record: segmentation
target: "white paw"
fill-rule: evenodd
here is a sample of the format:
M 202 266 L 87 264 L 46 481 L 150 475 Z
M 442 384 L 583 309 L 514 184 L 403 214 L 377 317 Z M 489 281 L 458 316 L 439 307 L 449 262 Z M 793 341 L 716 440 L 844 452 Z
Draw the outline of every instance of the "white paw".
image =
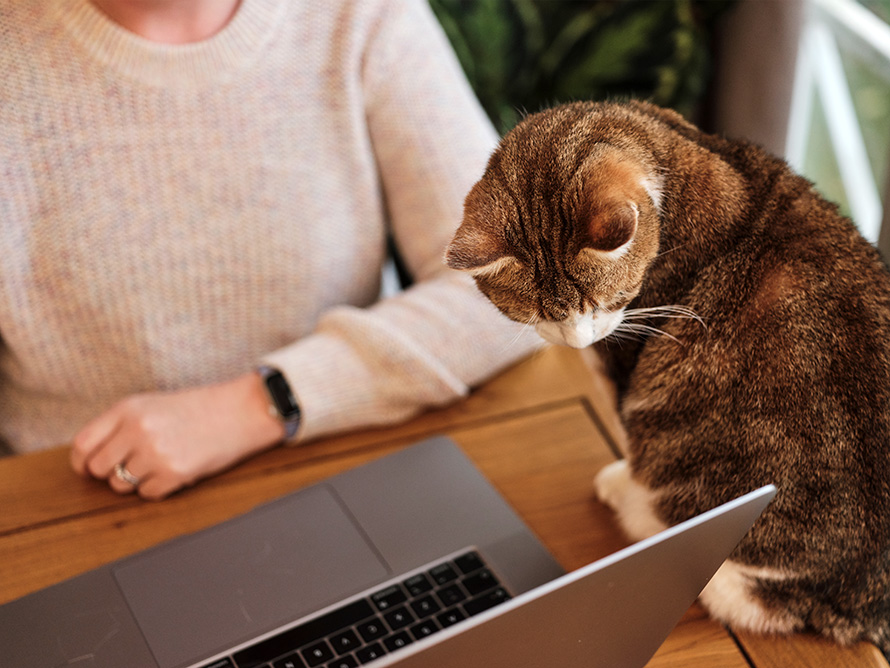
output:
M 599 500 L 614 510 L 620 508 L 630 482 L 630 470 L 626 459 L 621 459 L 606 466 L 597 473 L 594 479 L 594 490 Z
M 664 530 L 667 526 L 656 514 L 654 510 L 657 504 L 658 494 L 641 484 L 632 477 L 629 463 L 624 458 L 606 466 L 595 476 L 594 487 L 598 498 L 615 512 L 619 523 L 628 537 L 634 540 L 640 540 Z

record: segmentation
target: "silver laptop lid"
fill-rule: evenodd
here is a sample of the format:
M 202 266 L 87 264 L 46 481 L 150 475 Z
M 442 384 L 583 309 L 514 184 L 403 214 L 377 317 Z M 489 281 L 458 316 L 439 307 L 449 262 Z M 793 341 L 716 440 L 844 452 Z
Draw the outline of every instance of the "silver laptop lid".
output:
M 737 545 L 777 492 L 771 484 L 528 592 L 456 627 L 441 632 L 373 665 L 403 668 L 541 668 L 545 666 L 576 666 L 612 668 L 637 668 L 645 665 L 732 550 Z

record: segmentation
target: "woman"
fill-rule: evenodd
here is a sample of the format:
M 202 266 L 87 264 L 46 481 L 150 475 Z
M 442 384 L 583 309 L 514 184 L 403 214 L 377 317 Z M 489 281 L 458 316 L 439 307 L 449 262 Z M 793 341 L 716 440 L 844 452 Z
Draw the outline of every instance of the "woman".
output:
M 72 464 L 77 472 L 107 480 L 114 490 L 156 500 L 284 440 L 301 442 L 339 431 L 404 419 L 425 408 L 446 404 L 533 348 L 533 337 L 520 333 L 477 295 L 472 283 L 442 267 L 441 254 L 460 219 L 462 198 L 479 175 L 496 140 L 424 0 L 21 0 L 0 8 L 0 200 L 0 432 L 12 449 L 23 452 L 73 441 Z M 416 284 L 396 296 L 378 301 L 387 234 L 391 234 Z

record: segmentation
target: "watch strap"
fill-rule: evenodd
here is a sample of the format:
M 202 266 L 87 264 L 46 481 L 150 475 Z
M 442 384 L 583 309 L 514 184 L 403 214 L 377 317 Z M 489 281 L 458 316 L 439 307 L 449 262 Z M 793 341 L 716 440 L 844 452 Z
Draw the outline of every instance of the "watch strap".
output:
M 296 434 L 299 428 L 301 420 L 301 409 L 287 380 L 281 371 L 273 367 L 263 365 L 257 368 L 269 399 L 269 413 L 280 420 L 285 430 L 285 440 L 291 440 Z

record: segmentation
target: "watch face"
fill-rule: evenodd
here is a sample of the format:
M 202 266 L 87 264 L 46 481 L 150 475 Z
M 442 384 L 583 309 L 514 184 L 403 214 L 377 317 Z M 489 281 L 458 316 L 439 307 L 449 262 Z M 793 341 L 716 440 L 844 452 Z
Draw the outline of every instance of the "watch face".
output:
M 300 408 L 296 401 L 286 380 L 281 372 L 276 371 L 266 378 L 266 385 L 278 411 L 282 418 L 286 420 L 299 416 L 300 412 Z

